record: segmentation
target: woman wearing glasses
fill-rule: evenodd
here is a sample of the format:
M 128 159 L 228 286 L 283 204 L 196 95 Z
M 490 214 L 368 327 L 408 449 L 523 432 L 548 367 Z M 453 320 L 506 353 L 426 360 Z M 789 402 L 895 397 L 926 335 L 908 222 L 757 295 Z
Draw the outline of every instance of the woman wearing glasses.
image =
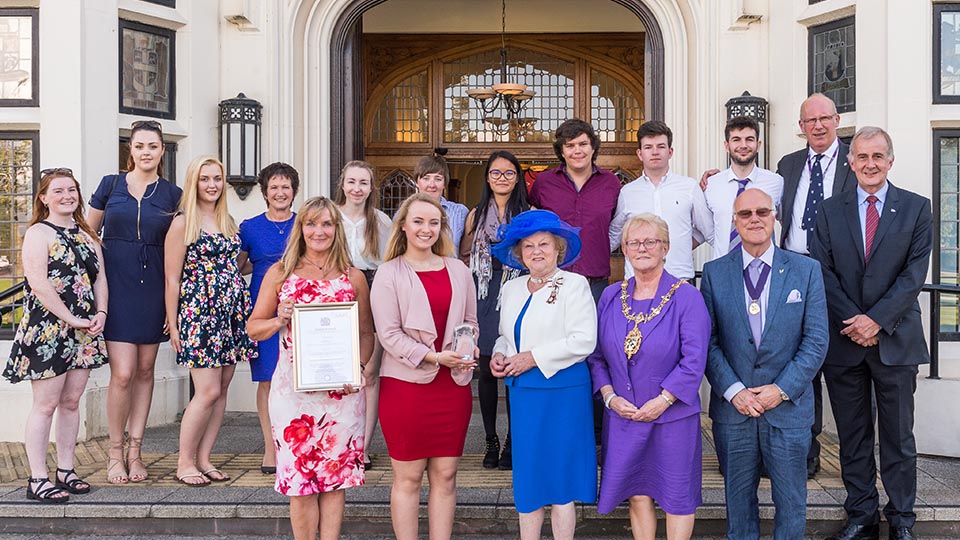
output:
M 107 412 L 110 446 L 108 453 L 107 480 L 114 484 L 144 481 L 149 474 L 141 457 L 141 447 L 154 389 L 154 367 L 160 342 L 166 341 L 164 306 L 164 239 L 182 194 L 181 188 L 160 177 L 164 150 L 161 126 L 157 121 L 137 121 L 131 126 L 127 172 L 105 176 L 91 198 L 87 220 L 93 230 L 103 229 L 103 247 L 105 270 L 111 292 L 108 309 L 109 314 L 104 331 L 110 358 L 111 374 L 107 398 Z M 124 431 L 129 433 L 129 450 L 124 460 Z
M 90 492 L 90 485 L 79 478 L 74 470 L 74 453 L 80 420 L 78 407 L 91 370 L 107 362 L 106 347 L 101 333 L 106 319 L 107 289 L 105 277 L 100 273 L 102 258 L 98 237 L 85 222 L 79 183 L 68 168 L 42 170 L 32 218 L 23 240 L 22 255 L 26 284 L 22 315 L 3 376 L 14 384 L 25 379 L 31 381 L 32 407 L 26 422 L 25 444 L 30 472 L 26 496 L 42 503 L 64 503 L 70 495 Z M 57 472 L 54 485 L 48 477 L 46 460 L 51 424 L 56 412 Z
M 711 326 L 703 298 L 695 287 L 662 269 L 670 247 L 667 223 L 655 215 L 644 213 L 630 218 L 623 230 L 621 244 L 626 263 L 632 266 L 635 277 L 605 288 L 598 305 L 598 343 L 596 351 L 587 358 L 594 389 L 606 407 L 603 422 L 601 459 L 602 471 L 598 503 L 599 513 L 609 513 L 623 501 L 629 500 L 631 527 L 634 539 L 654 540 L 657 526 L 654 501 L 665 511 L 667 538 L 675 540 L 691 539 L 696 508 L 701 504 L 701 455 L 699 386 L 705 369 Z
M 493 347 L 499 333 L 501 286 L 508 281 L 519 276 L 522 270 L 506 267 L 490 253 L 490 244 L 498 239 L 498 229 L 520 213 L 529 209 L 520 163 L 514 155 L 505 151 L 495 151 L 488 157 L 480 201 L 466 218 L 466 232 L 463 238 L 460 256 L 469 266 L 474 276 L 478 295 L 477 308 L 480 331 L 478 345 L 481 355 L 478 363 L 480 370 L 478 394 L 486 440 L 486 448 L 482 464 L 484 468 L 498 468 L 510 471 L 512 464 L 509 424 L 502 455 L 496 426 L 498 402 L 498 379 L 491 374 L 489 362 Z

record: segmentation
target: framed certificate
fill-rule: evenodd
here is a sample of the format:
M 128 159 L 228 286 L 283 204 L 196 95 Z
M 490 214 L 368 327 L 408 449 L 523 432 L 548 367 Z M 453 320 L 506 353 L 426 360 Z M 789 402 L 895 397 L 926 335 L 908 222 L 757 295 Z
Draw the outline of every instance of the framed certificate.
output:
M 292 332 L 294 375 L 294 390 L 300 392 L 306 391 L 337 390 L 348 384 L 358 387 L 361 381 L 361 370 L 359 340 L 359 317 L 357 301 L 342 303 L 306 304 L 295 304 L 292 319 Z

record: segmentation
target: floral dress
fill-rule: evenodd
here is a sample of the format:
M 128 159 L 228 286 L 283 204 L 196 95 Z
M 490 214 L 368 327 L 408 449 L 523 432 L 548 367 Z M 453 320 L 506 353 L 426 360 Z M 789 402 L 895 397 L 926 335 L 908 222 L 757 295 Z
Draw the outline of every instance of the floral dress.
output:
M 289 496 L 303 496 L 363 485 L 364 480 L 363 461 L 365 417 L 365 394 L 363 389 L 353 395 L 336 391 L 294 392 L 293 354 L 290 324 L 281 330 L 279 359 L 273 378 L 269 398 L 269 410 L 276 451 L 277 468 L 275 488 L 277 492 Z M 308 303 L 347 302 L 355 300 L 355 293 L 347 275 L 331 280 L 308 280 L 292 275 L 282 284 L 278 299 L 295 298 L 297 304 Z
M 228 238 L 221 234 L 213 234 L 201 231 L 200 238 L 186 249 L 181 280 L 178 313 L 178 322 L 181 350 L 177 357 L 177 364 L 191 368 L 218 368 L 256 357 L 256 343 L 249 338 L 246 331 L 246 321 L 251 311 L 251 303 L 248 289 L 235 263 L 240 247 L 239 235 Z
M 89 369 L 98 367 L 107 363 L 107 353 L 103 335 L 92 337 L 85 330 L 72 328 L 47 310 L 35 296 L 29 283 L 26 283 L 22 317 L 15 336 L 9 359 L 2 376 L 13 383 L 23 380 L 37 380 L 55 377 L 69 370 L 81 368 Z M 77 228 L 66 229 L 42 222 L 58 231 L 56 242 L 51 244 L 48 251 L 47 276 L 61 299 L 73 314 L 81 318 L 92 318 L 97 310 L 92 285 L 85 264 L 89 264 L 99 271 L 99 261 L 91 240 Z

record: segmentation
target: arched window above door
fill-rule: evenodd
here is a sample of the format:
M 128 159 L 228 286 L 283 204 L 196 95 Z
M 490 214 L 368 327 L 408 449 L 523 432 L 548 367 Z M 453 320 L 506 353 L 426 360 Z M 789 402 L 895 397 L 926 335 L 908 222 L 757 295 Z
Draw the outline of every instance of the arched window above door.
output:
M 428 72 L 423 70 L 405 78 L 395 85 L 383 98 L 373 116 L 373 127 L 370 133 L 370 142 L 391 143 L 411 143 L 426 142 L 429 118 L 428 83 Z
M 402 170 L 395 170 L 387 175 L 382 181 L 379 188 L 380 202 L 380 209 L 392 218 L 399 208 L 403 201 L 416 192 L 417 188 L 411 176 Z

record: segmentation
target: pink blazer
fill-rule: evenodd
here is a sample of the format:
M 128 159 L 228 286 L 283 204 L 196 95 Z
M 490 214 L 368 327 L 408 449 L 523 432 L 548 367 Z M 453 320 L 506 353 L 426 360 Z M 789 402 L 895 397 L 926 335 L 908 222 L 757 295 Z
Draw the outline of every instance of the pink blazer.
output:
M 371 293 L 371 307 L 378 337 L 384 349 L 380 371 L 380 375 L 418 384 L 429 384 L 439 371 L 438 364 L 424 360 L 426 353 L 433 351 L 437 333 L 426 292 L 417 274 L 400 256 L 378 266 Z M 470 270 L 458 259 L 445 257 L 444 261 L 452 284 L 452 298 L 443 339 L 443 350 L 452 350 L 453 330 L 460 323 L 472 324 L 479 332 L 477 319 L 476 290 Z M 454 381 L 461 386 L 469 384 L 473 375 L 472 371 L 452 371 Z

